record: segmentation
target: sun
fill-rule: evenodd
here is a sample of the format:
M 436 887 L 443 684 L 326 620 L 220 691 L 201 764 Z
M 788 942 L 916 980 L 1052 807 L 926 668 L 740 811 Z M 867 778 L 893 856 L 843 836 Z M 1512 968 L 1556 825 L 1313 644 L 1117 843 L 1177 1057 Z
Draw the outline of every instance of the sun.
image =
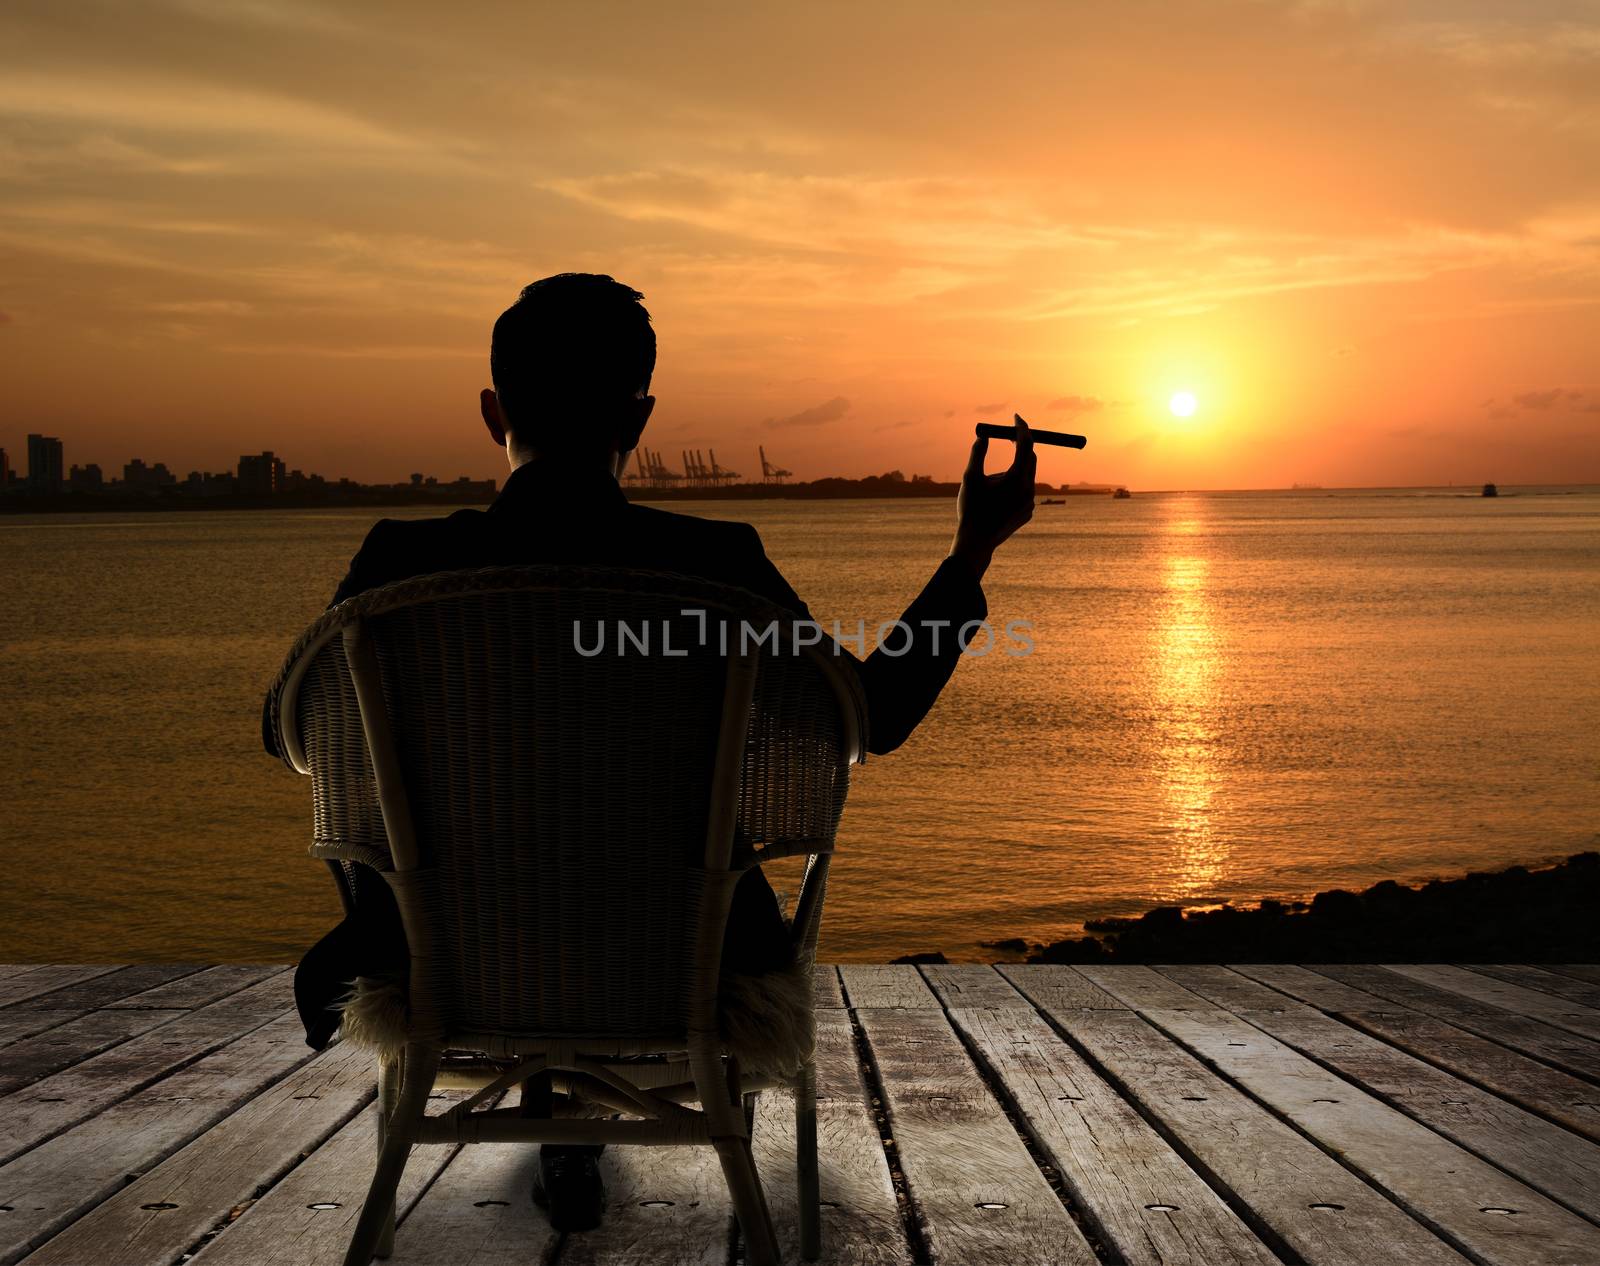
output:
M 1175 416 L 1181 418 L 1191 417 L 1196 411 L 1198 404 L 1197 396 L 1191 391 L 1184 390 L 1174 393 L 1169 400 L 1169 410 Z

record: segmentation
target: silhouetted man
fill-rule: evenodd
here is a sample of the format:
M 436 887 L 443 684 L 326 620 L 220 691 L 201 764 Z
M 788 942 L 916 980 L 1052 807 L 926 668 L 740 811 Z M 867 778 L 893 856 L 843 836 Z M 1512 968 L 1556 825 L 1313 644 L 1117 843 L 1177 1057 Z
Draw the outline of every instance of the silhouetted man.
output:
M 558 563 L 618 566 L 683 573 L 745 588 L 809 619 L 805 605 L 765 555 L 758 533 L 750 525 L 697 518 L 627 502 L 619 482 L 656 404 L 649 391 L 656 355 L 655 336 L 639 293 L 605 275 L 560 274 L 529 285 L 494 325 L 490 357 L 493 388 L 480 393 L 482 419 L 513 470 L 488 510 L 463 510 L 442 519 L 378 521 L 362 544 L 332 601 L 415 575 L 495 565 Z M 960 657 L 957 629 L 988 614 L 980 583 L 994 550 L 1032 516 L 1035 460 L 1025 426 L 1019 422 L 1020 439 L 1011 469 L 991 477 L 982 472 L 987 440 L 975 442 L 958 497 L 956 532 L 948 555 L 901 619 L 910 633 L 895 632 L 893 656 L 880 650 L 856 664 L 868 707 L 868 750 L 886 754 L 900 745 L 930 709 Z M 407 962 L 403 935 L 388 886 L 359 866 L 351 915 L 306 954 L 296 974 L 296 997 L 312 1046 L 323 1046 L 338 1026 L 337 1005 L 355 977 L 401 972 Z M 730 915 L 722 970 L 758 975 L 789 965 L 790 940 L 772 890 L 757 867 L 740 880 Z M 603 1200 L 594 1148 L 544 1146 L 540 1182 L 534 1191 L 558 1229 L 583 1230 L 597 1223 Z M 263 723 L 268 750 L 278 755 L 270 725 Z

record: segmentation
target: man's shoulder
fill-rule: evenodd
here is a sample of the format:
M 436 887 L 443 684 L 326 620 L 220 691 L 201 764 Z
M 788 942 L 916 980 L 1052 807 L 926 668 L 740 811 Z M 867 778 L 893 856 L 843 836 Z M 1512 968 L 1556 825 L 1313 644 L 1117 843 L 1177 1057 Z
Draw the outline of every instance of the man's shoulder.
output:
M 760 545 L 759 533 L 752 525 L 739 521 L 713 519 L 662 509 L 653 505 L 630 503 L 628 511 L 637 530 L 680 539 L 713 542 L 726 545 Z
M 463 509 L 447 515 L 405 519 L 381 518 L 372 525 L 362 546 L 363 552 L 371 550 L 384 551 L 397 548 L 412 548 L 420 544 L 449 541 L 472 536 L 487 528 L 488 517 L 483 510 Z
M 474 565 L 489 520 L 483 511 L 467 509 L 447 515 L 413 519 L 383 518 L 374 523 L 353 559 L 350 572 L 335 598 L 336 602 L 360 592 L 414 576 Z
M 446 515 L 399 519 L 395 518 L 380 518 L 373 525 L 368 536 L 424 536 L 444 534 L 453 531 L 472 530 L 488 522 L 487 513 L 480 509 L 461 509 Z

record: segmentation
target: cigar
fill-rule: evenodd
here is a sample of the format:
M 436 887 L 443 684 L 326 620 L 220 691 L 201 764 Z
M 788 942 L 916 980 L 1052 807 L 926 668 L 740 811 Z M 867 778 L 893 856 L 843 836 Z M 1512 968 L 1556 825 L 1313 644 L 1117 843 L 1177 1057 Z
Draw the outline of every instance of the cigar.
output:
M 1036 444 L 1082 449 L 1086 446 L 1086 437 L 1081 435 L 1044 430 L 1030 427 L 1030 438 Z M 979 423 L 976 427 L 976 434 L 981 437 L 1016 441 L 1017 437 L 1017 430 L 1015 426 L 989 423 Z M 1021 415 L 1016 415 L 1019 421 Z

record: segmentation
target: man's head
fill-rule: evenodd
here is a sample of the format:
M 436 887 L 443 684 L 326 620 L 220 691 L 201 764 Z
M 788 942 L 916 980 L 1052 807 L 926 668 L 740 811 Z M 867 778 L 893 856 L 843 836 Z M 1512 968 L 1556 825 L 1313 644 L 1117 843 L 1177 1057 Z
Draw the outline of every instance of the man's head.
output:
M 494 390 L 485 389 L 480 399 L 484 420 L 497 444 L 506 445 L 514 465 L 532 456 L 557 455 L 582 461 L 605 460 L 620 475 L 621 459 L 636 446 L 655 402 L 648 392 L 656 358 L 656 340 L 640 293 L 606 275 L 563 273 L 530 284 L 494 324 L 490 358 Z

